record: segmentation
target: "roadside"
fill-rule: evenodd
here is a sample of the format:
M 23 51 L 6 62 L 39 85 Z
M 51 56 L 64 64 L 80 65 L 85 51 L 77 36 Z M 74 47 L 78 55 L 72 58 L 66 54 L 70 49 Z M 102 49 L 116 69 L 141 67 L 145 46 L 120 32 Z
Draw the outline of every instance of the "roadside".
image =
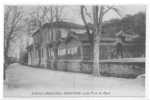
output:
M 41 93 L 49 92 L 53 92 L 76 91 L 96 91 L 103 92 L 101 91 L 108 92 L 108 95 L 95 95 L 98 96 L 144 96 L 145 92 L 145 82 L 144 78 L 130 79 L 121 78 L 109 77 L 100 76 L 102 77 L 96 77 L 91 75 L 79 73 L 65 72 L 50 70 L 44 69 L 40 69 L 24 66 L 16 63 L 9 66 L 6 72 L 6 80 L 4 84 L 4 96 L 33 96 L 33 92 L 37 91 Z M 48 96 L 61 95 L 59 94 L 50 94 Z M 47 96 L 48 95 L 44 94 L 46 95 L 42 94 L 45 96 Z

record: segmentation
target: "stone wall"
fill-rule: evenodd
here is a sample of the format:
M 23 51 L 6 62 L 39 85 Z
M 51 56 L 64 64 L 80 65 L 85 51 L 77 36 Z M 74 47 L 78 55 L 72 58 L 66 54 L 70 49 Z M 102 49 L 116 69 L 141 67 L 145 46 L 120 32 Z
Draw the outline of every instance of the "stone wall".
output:
M 145 72 L 145 64 L 143 63 L 144 64 L 140 63 L 141 64 L 135 63 L 129 63 L 131 64 L 125 63 L 113 63 L 109 64 L 100 64 L 100 72 L 102 75 L 109 76 L 119 77 L 130 78 L 134 78 L 141 74 L 144 74 Z
M 140 63 L 136 62 L 138 63 L 100 63 L 100 71 L 101 75 L 108 76 L 116 77 L 131 78 L 136 78 L 138 75 L 146 73 L 145 72 L 145 65 L 144 63 Z M 74 62 L 67 60 L 69 61 L 64 61 L 60 60 L 62 61 L 57 61 L 55 65 L 55 70 L 64 71 L 73 72 L 84 73 L 88 74 L 92 74 L 93 69 L 92 66 L 92 62 L 83 62 L 80 60 L 76 61 L 72 61 Z M 49 67 L 50 69 L 54 67 Z

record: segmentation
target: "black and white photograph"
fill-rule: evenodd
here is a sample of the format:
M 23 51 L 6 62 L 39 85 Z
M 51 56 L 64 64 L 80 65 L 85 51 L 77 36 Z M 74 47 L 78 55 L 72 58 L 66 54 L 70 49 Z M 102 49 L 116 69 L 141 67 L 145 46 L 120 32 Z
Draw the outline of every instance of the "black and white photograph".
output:
M 97 5 L 4 5 L 4 55 L 3 78 L 3 92 L 4 97 L 145 97 L 145 82 L 146 74 L 145 76 L 146 69 L 145 65 L 146 49 L 146 5 L 102 5 Z

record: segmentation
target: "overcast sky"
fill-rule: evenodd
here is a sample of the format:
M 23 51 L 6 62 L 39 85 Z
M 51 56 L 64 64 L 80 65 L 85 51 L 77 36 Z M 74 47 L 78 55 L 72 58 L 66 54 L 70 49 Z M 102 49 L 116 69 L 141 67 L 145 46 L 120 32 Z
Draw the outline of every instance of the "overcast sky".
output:
M 65 9 L 64 10 L 64 14 L 65 12 L 64 17 L 70 21 L 74 21 L 73 22 L 82 24 L 83 23 L 80 16 L 80 8 L 78 7 L 70 7 L 72 8 L 69 7 Z M 132 15 L 137 13 L 140 12 L 144 12 L 146 8 L 144 7 L 146 6 L 142 6 L 136 5 L 137 6 L 133 5 L 135 6 L 131 5 L 133 6 L 129 5 L 131 6 L 116 6 L 120 11 L 123 17 L 124 16 L 128 14 Z M 117 15 L 114 11 L 111 11 L 107 13 L 104 17 L 104 21 L 109 20 L 115 18 L 119 18 L 121 17 Z
M 63 18 L 67 21 L 69 21 L 80 24 L 84 24 L 83 23 L 80 16 L 80 7 L 78 6 L 65 6 L 63 10 Z M 120 6 L 116 6 L 120 11 L 123 17 L 124 16 L 128 14 L 132 15 L 137 13 L 140 12 L 145 12 L 146 8 L 146 6 L 142 5 L 124 5 Z M 104 21 L 105 21 L 115 18 L 121 18 L 113 11 L 109 11 L 104 17 Z M 35 10 L 37 10 L 35 9 L 39 7 L 37 6 L 24 6 L 25 11 L 27 12 L 31 12 Z

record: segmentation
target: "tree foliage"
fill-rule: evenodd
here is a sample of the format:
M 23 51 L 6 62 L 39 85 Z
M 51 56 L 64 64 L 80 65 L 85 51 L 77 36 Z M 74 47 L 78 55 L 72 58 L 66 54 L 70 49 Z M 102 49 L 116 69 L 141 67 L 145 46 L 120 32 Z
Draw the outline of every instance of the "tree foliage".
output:
M 124 17 L 121 19 L 113 19 L 107 22 L 104 22 L 103 27 L 103 32 L 104 34 L 102 35 L 111 36 L 109 37 L 114 37 L 115 35 L 115 33 L 120 32 L 118 31 L 122 30 L 127 34 L 136 34 L 145 39 L 146 29 L 146 22 L 145 24 L 146 20 L 145 13 L 143 12 L 139 12 L 141 13 L 138 13 L 134 15 L 128 15 Z
M 9 50 L 11 45 L 9 44 L 17 37 L 18 33 L 17 32 L 21 30 L 22 24 L 21 26 L 23 15 L 23 13 L 21 8 L 16 6 L 5 6 L 4 21 L 4 41 L 5 55 L 4 54 L 5 58 L 5 61 L 7 61 L 8 55 Z
M 36 29 L 41 27 L 42 26 L 46 23 L 50 23 L 56 21 L 60 21 L 62 20 L 62 16 L 63 6 L 39 6 L 35 11 L 30 13 L 28 20 L 27 18 L 27 24 L 29 25 L 28 28 L 29 33 L 31 30 L 31 32 Z

